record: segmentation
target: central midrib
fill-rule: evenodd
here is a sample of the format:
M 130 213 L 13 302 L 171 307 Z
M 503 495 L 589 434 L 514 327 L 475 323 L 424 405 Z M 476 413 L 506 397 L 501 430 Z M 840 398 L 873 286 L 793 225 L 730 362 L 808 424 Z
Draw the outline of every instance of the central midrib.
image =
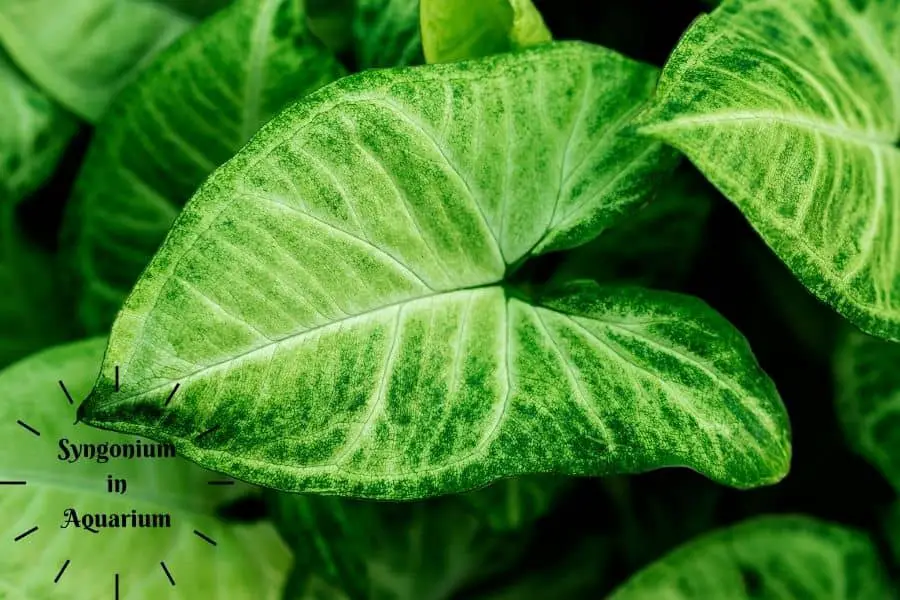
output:
M 717 113 L 695 115 L 684 117 L 679 117 L 657 124 L 651 124 L 646 127 L 649 131 L 662 130 L 684 126 L 711 125 L 747 121 L 765 121 L 774 122 L 819 133 L 837 140 L 853 144 L 897 149 L 900 142 L 894 135 L 859 130 L 810 118 L 804 115 L 789 115 L 768 111 L 725 111 Z
M 390 310 L 408 304 L 444 296 L 493 288 L 497 288 L 503 291 L 506 302 L 515 297 L 521 299 L 523 293 L 514 288 L 510 289 L 502 280 L 423 295 L 394 302 L 362 312 L 327 322 L 299 332 L 289 333 L 281 337 L 203 367 L 176 379 L 171 379 L 164 383 L 135 394 L 117 399 L 112 402 L 105 402 L 103 406 L 108 408 L 144 397 L 163 390 L 169 392 L 172 384 L 185 382 L 198 376 L 249 356 L 269 349 L 284 342 L 298 339 L 308 335 L 358 319 L 362 320 L 377 313 Z M 81 407 L 79 407 L 79 418 L 81 418 Z

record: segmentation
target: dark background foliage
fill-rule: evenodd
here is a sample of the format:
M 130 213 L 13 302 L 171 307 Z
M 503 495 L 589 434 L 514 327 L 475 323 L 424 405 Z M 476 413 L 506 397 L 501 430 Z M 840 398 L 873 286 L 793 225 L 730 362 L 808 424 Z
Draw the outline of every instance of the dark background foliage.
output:
M 580 480 L 559 502 L 555 510 L 538 522 L 537 531 L 518 570 L 481 584 L 472 593 L 497 589 L 526 571 L 551 568 L 570 559 L 559 549 L 578 548 L 581 539 L 601 538 L 607 546 L 606 560 L 598 559 L 597 570 L 603 572 L 602 591 L 609 591 L 635 571 L 699 533 L 762 513 L 802 513 L 867 530 L 888 555 L 880 521 L 894 497 L 891 488 L 872 467 L 849 450 L 836 419 L 829 349 L 842 322 L 829 310 L 812 297 L 765 245 L 734 206 L 718 193 L 706 229 L 702 250 L 682 291 L 699 296 L 730 320 L 747 337 L 764 370 L 773 378 L 791 417 L 794 455 L 790 475 L 778 485 L 747 491 L 727 489 L 685 469 L 668 469 L 634 476 Z M 600 44 L 661 67 L 692 19 L 709 8 L 700 1 L 619 0 L 535 0 L 556 39 L 577 39 Z M 48 249 L 56 249 L 63 209 L 92 132 L 83 127 L 52 179 L 20 206 L 19 219 L 30 236 Z M 226 516 L 238 519 L 256 518 L 261 505 L 246 502 L 229 508 Z

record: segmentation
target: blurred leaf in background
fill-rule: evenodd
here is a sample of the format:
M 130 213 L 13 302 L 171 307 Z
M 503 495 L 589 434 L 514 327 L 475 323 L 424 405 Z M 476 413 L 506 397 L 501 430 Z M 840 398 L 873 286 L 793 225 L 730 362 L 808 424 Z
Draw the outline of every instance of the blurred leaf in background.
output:
M 344 74 L 341 65 L 308 31 L 302 0 L 238 0 L 181 38 L 115 100 L 109 112 L 99 124 L 77 180 L 66 225 L 65 242 L 78 291 L 78 316 L 83 326 L 92 334 L 106 332 L 126 295 L 166 235 L 183 205 L 210 173 L 243 146 L 259 127 L 288 103 Z
M 702 600 L 717 598 L 739 599 L 768 598 L 832 598 L 836 600 L 887 599 L 891 597 L 891 586 L 881 566 L 877 551 L 868 536 L 858 531 L 800 516 L 774 516 L 758 518 L 708 534 L 688 543 L 637 574 L 610 596 L 608 600 L 642 600 L 667 597 Z

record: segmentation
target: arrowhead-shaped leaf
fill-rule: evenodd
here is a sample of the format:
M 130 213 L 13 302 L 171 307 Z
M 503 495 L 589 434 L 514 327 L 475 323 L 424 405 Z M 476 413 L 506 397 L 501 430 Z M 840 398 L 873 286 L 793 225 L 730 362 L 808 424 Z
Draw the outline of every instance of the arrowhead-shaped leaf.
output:
M 897 146 L 900 129 L 900 48 L 896 41 L 897 3 L 885 0 L 854 2 L 847 0 L 727 0 L 715 12 L 696 21 L 677 46 L 664 69 L 654 108 L 640 120 L 643 131 L 680 149 L 739 208 L 763 238 L 811 291 L 869 334 L 900 340 L 900 151 Z
M 180 458 L 150 459 L 61 460 L 60 440 L 65 438 L 69 459 L 73 457 L 71 444 L 135 444 L 135 438 L 74 424 L 73 412 L 57 382 L 61 379 L 74 398 L 81 398 L 90 389 L 105 347 L 104 339 L 93 339 L 51 349 L 30 357 L 0 372 L 0 386 L 7 400 L 0 405 L 0 432 L 4 441 L 0 448 L 0 481 L 27 481 L 25 486 L 5 486 L 0 499 L 2 514 L 0 595 L 12 598 L 111 598 L 114 572 L 120 575 L 124 597 L 171 598 L 174 591 L 159 564 L 164 560 L 177 583 L 177 597 L 276 600 L 286 576 L 291 556 L 270 524 L 230 524 L 216 517 L 217 506 L 245 489 L 209 486 L 207 481 L 221 478 Z M 98 528 L 96 534 L 72 525 L 63 529 L 64 512 L 71 507 L 80 515 L 113 513 L 168 514 L 171 528 L 113 529 Z M 127 483 L 125 495 L 107 492 L 109 474 Z M 193 534 L 195 528 L 218 544 L 214 548 Z M 13 539 L 36 525 L 39 530 L 17 542 Z M 67 560 L 72 561 L 56 584 L 53 579 Z M 24 428 L 17 420 L 41 433 L 38 437 Z
M 150 1 L 126 0 L 0 0 L 0 43 L 29 77 L 59 102 L 86 120 L 96 122 L 103 113 L 112 97 L 161 50 L 191 27 L 193 22 L 171 9 Z
M 798 516 L 774 516 L 754 519 L 706 535 L 684 545 L 640 572 L 610 596 L 608 600 L 643 600 L 649 598 L 669 598 L 683 600 L 722 598 L 737 600 L 766 599 L 855 600 L 865 598 L 891 599 L 891 588 L 881 565 L 877 550 L 866 535 L 851 529 Z
M 307 31 L 301 0 L 239 0 L 181 38 L 116 99 L 107 116 L 99 124 L 78 180 L 67 227 L 79 289 L 78 310 L 81 321 L 92 334 L 106 332 L 131 287 L 164 238 L 181 208 L 204 179 L 238 150 L 260 126 L 290 102 L 344 74 L 341 66 Z
M 530 0 L 484 0 L 480 2 L 471 2 L 467 0 L 421 0 L 420 5 L 421 32 L 424 55 L 429 63 L 451 62 L 516 50 L 540 43 L 551 41 L 552 37 L 539 12 Z
M 415 498 L 478 487 L 500 477 L 535 472 L 598 474 L 685 465 L 731 485 L 750 486 L 776 481 L 786 474 L 790 452 L 787 416 L 771 381 L 762 373 L 742 336 L 701 301 L 673 294 L 583 284 L 535 299 L 508 282 L 507 275 L 531 255 L 583 243 L 642 203 L 658 173 L 670 170 L 669 157 L 657 143 L 621 134 L 621 128 L 652 88 L 656 71 L 602 48 L 578 43 L 560 43 L 464 63 L 361 73 L 325 87 L 280 114 L 199 189 L 133 291 L 115 323 L 101 378 L 80 412 L 91 424 L 172 441 L 186 455 L 209 467 L 276 488 L 382 498 Z M 111 393 L 113 367 L 119 364 L 125 382 L 120 394 Z
M 839 343 L 835 359 L 835 382 L 837 393 L 837 411 L 849 441 L 856 451 L 877 467 L 900 494 L 900 368 L 900 344 L 877 339 L 857 331 L 851 331 L 844 335 Z

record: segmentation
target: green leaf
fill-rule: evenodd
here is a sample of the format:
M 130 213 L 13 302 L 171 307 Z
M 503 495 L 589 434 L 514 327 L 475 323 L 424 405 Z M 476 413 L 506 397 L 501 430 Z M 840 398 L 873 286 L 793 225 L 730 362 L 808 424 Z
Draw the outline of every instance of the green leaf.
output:
M 316 575 L 353 598 L 450 598 L 469 585 L 510 566 L 524 545 L 525 536 L 498 534 L 472 514 L 456 495 L 413 503 L 376 502 L 295 494 L 271 494 L 270 498 L 279 531 L 295 552 L 295 569 L 298 573 Z M 309 584 L 309 576 L 293 576 L 297 589 L 287 591 L 285 598 L 301 598 L 303 589 Z
M 73 413 L 56 381 L 63 380 L 72 396 L 79 399 L 88 391 L 103 353 L 104 339 L 95 339 L 54 348 L 31 357 L 0 372 L 0 388 L 10 401 L 2 403 L 1 480 L 25 480 L 28 485 L 6 489 L 0 497 L 0 509 L 4 515 L 2 541 L 3 568 L 0 577 L 0 589 L 23 598 L 109 598 L 115 573 L 119 573 L 124 593 L 147 598 L 171 598 L 172 588 L 158 564 L 164 560 L 177 582 L 178 595 L 185 598 L 216 597 L 257 600 L 278 598 L 291 558 L 271 524 L 228 524 L 215 517 L 216 506 L 237 491 L 206 484 L 214 475 L 178 458 L 67 462 L 59 459 L 61 438 L 77 444 L 135 443 L 135 438 L 73 424 Z M 63 529 L 64 511 L 71 507 L 79 513 L 109 513 L 170 514 L 171 528 L 131 530 L 99 529 L 96 535 L 73 526 Z M 107 493 L 107 478 L 110 474 L 128 484 L 124 495 Z M 214 549 L 192 534 L 195 528 L 218 543 Z M 57 586 L 52 579 L 67 559 L 72 561 Z M 39 530 L 16 543 L 13 538 L 37 525 Z M 36 437 L 17 423 L 18 419 L 42 434 Z
M 143 68 L 148 64 L 157 53 L 188 29 L 193 23 L 174 11 L 153 2 L 131 0 L 0 0 L 0 42 L 25 73 L 56 100 L 86 120 L 96 122 L 103 113 L 112 97 Z
M 164 238 L 181 208 L 206 177 L 242 147 L 258 128 L 291 101 L 341 76 L 343 68 L 307 31 L 301 0 L 241 0 L 210 18 L 174 44 L 119 97 L 99 125 L 76 184 L 74 203 L 66 222 L 68 244 L 75 247 L 70 260 L 78 281 L 78 309 L 80 320 L 91 333 L 107 332 L 127 293 Z
M 451 62 L 517 50 L 537 44 L 551 41 L 552 37 L 539 12 L 530 0 L 485 0 L 473 3 L 467 0 L 420 0 L 421 35 L 425 58 L 430 63 Z
M 772 516 L 753 519 L 706 535 L 684 545 L 637 574 L 610 596 L 609 600 L 643 600 L 647 598 L 670 598 L 706 600 L 710 598 L 790 600 L 800 598 L 812 600 L 853 600 L 865 598 L 891 598 L 891 589 L 880 563 L 877 551 L 867 536 L 855 530 L 799 516 Z
M 867 333 L 881 337 L 900 340 L 900 153 L 897 148 L 900 112 L 900 48 L 896 43 L 896 3 L 888 1 L 808 0 L 777 2 L 770 0 L 729 0 L 709 16 L 699 18 L 681 40 L 664 69 L 654 107 L 640 121 L 643 132 L 679 148 L 739 208 L 766 242 L 816 296 L 822 299 Z
M 422 64 L 424 59 L 421 43 L 419 12 L 419 0 L 358 0 L 353 29 L 354 42 L 357 65 L 360 70 Z
M 900 369 L 900 344 L 880 340 L 854 330 L 847 332 L 839 342 L 834 361 L 837 411 L 847 438 L 854 449 L 879 469 L 889 482 L 900 492 Z
M 503 279 L 530 255 L 581 244 L 642 203 L 654 176 L 669 169 L 669 157 L 658 144 L 619 133 L 627 116 L 653 88 L 654 70 L 604 49 L 579 43 L 557 43 L 471 62 L 369 72 L 342 79 L 299 102 L 268 123 L 242 151 L 209 178 L 190 202 L 132 292 L 115 323 L 101 378 L 79 413 L 92 424 L 174 442 L 183 454 L 207 466 L 279 489 L 406 500 L 478 487 L 498 478 L 529 473 L 600 474 L 684 465 L 730 485 L 751 486 L 776 481 L 787 472 L 790 450 L 787 416 L 772 383 L 759 368 L 744 338 L 702 301 L 679 295 L 584 284 L 531 300 Z M 111 376 L 117 364 L 129 383 L 115 396 Z M 164 402 L 175 384 L 182 386 L 172 403 Z
M 64 150 L 77 128 L 75 119 L 29 82 L 0 51 L 0 204 L 17 203 L 36 190 L 54 170 Z
M 553 276 L 553 281 L 560 282 L 576 279 L 588 278 L 601 282 L 626 282 L 654 287 L 671 288 L 681 283 L 686 277 L 700 249 L 713 200 L 713 194 L 702 177 L 687 169 L 679 169 L 671 179 L 663 180 L 657 195 L 626 220 L 584 245 L 566 254 Z

